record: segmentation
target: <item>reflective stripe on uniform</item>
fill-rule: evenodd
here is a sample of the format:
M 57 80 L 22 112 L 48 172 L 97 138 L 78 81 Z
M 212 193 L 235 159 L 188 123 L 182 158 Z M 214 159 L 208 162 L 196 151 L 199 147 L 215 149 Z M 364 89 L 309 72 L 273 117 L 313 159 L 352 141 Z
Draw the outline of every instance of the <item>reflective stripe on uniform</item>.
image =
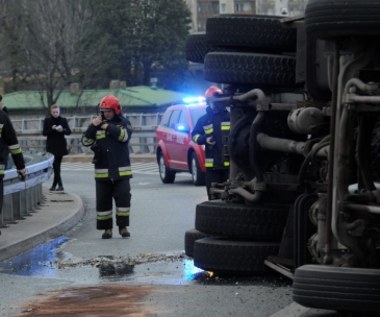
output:
M 224 164 L 224 166 L 230 166 L 230 162 L 229 161 L 225 161 Z
M 130 176 L 132 175 L 132 171 L 130 166 L 127 166 L 123 167 L 119 167 L 119 175 L 122 176 Z
M 11 154 L 13 155 L 22 153 L 22 152 L 21 148 L 19 144 L 14 144 L 16 145 L 12 145 L 8 146 L 9 149 Z
M 207 158 L 205 161 L 205 167 L 213 167 L 214 165 L 214 160 L 211 158 Z
M 103 130 L 98 130 L 96 134 L 96 140 L 98 140 L 105 139 L 106 137 L 105 131 Z
M 108 169 L 95 169 L 95 178 L 105 178 L 109 177 Z
M 221 130 L 224 131 L 229 131 L 230 129 L 230 122 L 221 122 Z
M 120 131 L 120 133 L 118 139 L 119 141 L 124 142 L 128 139 L 128 135 L 125 128 L 121 128 Z
M 197 140 L 202 136 L 199 134 L 197 134 L 193 136 L 193 141 L 197 143 Z
M 203 128 L 205 132 L 206 135 L 212 134 L 213 132 L 213 124 L 211 124 L 203 126 Z
M 130 208 L 128 207 L 116 207 L 116 215 L 119 216 L 124 217 L 128 217 L 130 214 Z
M 108 211 L 97 211 L 96 221 L 97 220 L 99 221 L 112 219 L 112 210 Z
M 94 139 L 85 137 L 86 136 L 83 136 L 82 141 L 83 145 L 88 146 L 92 145 L 95 141 Z

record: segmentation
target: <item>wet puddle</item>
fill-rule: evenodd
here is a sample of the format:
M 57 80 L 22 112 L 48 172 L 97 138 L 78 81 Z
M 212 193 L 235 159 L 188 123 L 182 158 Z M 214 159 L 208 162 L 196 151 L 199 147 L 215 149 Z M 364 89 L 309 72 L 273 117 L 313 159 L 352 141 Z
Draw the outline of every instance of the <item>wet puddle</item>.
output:
M 70 239 L 63 236 L 56 239 L 40 245 L 22 254 L 0 262 L 0 273 L 7 274 L 25 276 L 34 276 L 50 278 L 56 278 L 75 279 L 77 283 L 84 282 L 105 282 L 127 280 L 131 281 L 136 280 L 153 284 L 159 283 L 175 285 L 185 284 L 198 279 L 206 272 L 195 267 L 192 260 L 188 258 L 182 253 L 172 254 L 141 254 L 134 258 L 109 256 L 105 255 L 93 259 L 85 260 L 73 260 L 59 248 Z

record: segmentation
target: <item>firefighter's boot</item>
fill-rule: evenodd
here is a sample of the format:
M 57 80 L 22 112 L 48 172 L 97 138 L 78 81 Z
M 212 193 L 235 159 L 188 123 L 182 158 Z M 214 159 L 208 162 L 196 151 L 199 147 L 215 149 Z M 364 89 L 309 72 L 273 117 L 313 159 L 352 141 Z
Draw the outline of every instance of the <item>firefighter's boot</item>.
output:
M 128 231 L 126 227 L 119 227 L 119 234 L 124 238 L 130 237 L 130 233 Z
M 112 229 L 106 229 L 102 235 L 102 239 L 108 239 L 112 238 Z

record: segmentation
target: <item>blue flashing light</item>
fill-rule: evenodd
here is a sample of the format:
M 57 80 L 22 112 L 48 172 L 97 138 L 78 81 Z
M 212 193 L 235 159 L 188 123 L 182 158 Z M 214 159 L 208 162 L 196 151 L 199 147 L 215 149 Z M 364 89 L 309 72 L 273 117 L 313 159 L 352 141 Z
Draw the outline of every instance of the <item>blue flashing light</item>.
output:
M 205 98 L 201 96 L 197 96 L 199 97 L 187 97 L 183 98 L 183 102 L 187 104 L 196 103 L 200 103 L 205 102 Z
M 184 131 L 185 130 L 185 126 L 183 125 L 178 125 L 177 128 L 178 131 Z

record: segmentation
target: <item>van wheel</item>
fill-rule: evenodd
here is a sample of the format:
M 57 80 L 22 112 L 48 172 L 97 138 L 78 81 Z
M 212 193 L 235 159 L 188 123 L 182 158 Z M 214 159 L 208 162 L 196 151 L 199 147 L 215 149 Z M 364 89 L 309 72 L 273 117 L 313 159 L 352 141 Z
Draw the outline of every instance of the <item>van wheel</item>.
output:
M 159 175 L 161 180 L 164 184 L 173 183 L 175 179 L 175 172 L 167 168 L 164 157 L 163 156 L 161 152 L 159 155 L 158 163 L 159 167 Z
M 374 313 L 378 314 L 380 310 L 380 269 L 353 268 L 345 267 L 337 267 L 322 265 L 305 265 L 296 269 L 293 284 L 293 299 L 298 303 L 307 307 L 312 307 L 322 309 L 329 309 L 339 311 Z
M 193 152 L 191 158 L 191 170 L 192 180 L 193 184 L 197 186 L 204 185 L 205 183 L 205 174 L 201 169 L 201 167 L 197 158 L 196 153 Z

